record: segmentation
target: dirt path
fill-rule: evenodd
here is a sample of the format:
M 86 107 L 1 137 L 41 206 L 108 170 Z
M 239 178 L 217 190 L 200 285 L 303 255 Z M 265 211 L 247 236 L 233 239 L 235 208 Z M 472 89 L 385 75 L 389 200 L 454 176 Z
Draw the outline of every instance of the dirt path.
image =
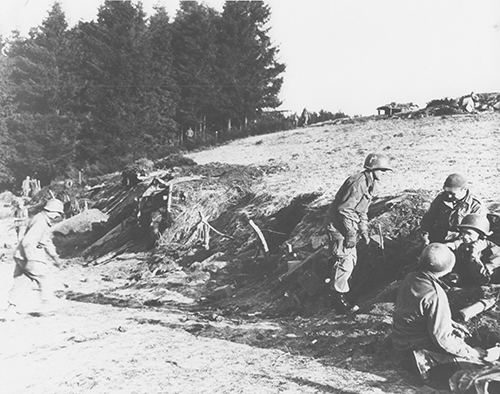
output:
M 65 301 L 53 315 L 40 317 L 25 316 L 0 324 L 1 349 L 0 366 L 2 372 L 2 391 L 10 393 L 85 393 L 90 392 L 167 393 L 234 393 L 319 392 L 342 393 L 412 393 L 417 391 L 397 377 L 388 379 L 378 374 L 332 366 L 324 360 L 301 356 L 275 349 L 265 349 L 221 339 L 198 336 L 189 332 L 199 329 L 199 321 L 192 320 L 190 315 L 175 309 L 158 311 Z M 282 329 L 278 324 L 259 322 L 231 327 L 242 332 L 256 329 L 268 335 Z M 227 327 L 232 325 L 227 323 L 213 323 Z

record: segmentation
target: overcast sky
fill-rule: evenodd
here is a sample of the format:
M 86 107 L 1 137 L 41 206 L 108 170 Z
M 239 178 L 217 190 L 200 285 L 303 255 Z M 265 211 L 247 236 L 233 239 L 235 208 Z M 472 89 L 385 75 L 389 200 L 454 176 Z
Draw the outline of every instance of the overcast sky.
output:
M 279 57 L 287 66 L 281 96 L 283 109 L 299 111 L 304 107 L 315 111 L 322 109 L 333 111 L 341 110 L 351 115 L 375 113 L 377 106 L 390 102 L 414 102 L 421 106 L 432 98 L 455 97 L 472 91 L 480 92 L 500 91 L 500 0 L 271 0 L 266 2 L 272 7 L 271 35 L 281 50 Z M 7 35 L 16 28 L 24 34 L 33 26 L 39 25 L 54 0 L 0 0 L 0 34 Z M 94 18 L 98 7 L 104 0 L 61 0 L 70 27 L 80 20 L 88 21 Z M 145 11 L 151 14 L 155 4 L 164 5 L 171 16 L 175 16 L 178 0 L 143 0 Z M 223 1 L 213 0 L 204 2 L 217 9 L 222 10 Z

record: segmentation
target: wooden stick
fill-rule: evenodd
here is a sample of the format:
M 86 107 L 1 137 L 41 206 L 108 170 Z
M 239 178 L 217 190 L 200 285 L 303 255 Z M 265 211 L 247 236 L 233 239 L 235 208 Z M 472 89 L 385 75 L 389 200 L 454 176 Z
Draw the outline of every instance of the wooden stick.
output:
M 262 232 L 258 226 L 252 221 L 254 220 L 249 219 L 248 221 L 250 225 L 257 235 L 260 241 L 262 249 L 266 255 L 267 254 L 269 253 L 269 248 L 267 244 L 267 242 Z
M 234 239 L 235 238 L 231 236 L 223 233 L 218 230 L 211 225 L 206 219 L 203 214 L 199 210 L 200 220 L 200 221 L 207 225 L 209 228 L 219 235 L 230 239 Z
M 168 193 L 167 208 L 167 212 L 169 213 L 171 212 L 172 200 L 173 184 L 172 184 L 168 186 Z
M 294 268 L 287 272 L 286 272 L 279 277 L 280 282 L 287 278 L 300 268 L 310 261 L 316 256 L 323 250 L 323 247 L 320 247 L 320 248 L 310 255 L 300 263 L 295 266 Z

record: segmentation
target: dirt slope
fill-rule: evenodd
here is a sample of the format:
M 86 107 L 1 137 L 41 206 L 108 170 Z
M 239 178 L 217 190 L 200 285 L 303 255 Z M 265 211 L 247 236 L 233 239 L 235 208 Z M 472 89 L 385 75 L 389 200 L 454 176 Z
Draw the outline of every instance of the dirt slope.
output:
M 411 120 L 391 119 L 349 124 L 305 128 L 239 140 L 217 148 L 188 155 L 200 164 L 216 161 L 238 164 L 266 164 L 274 162 L 287 162 L 290 170 L 269 176 L 261 186 L 271 194 L 288 195 L 290 199 L 298 194 L 310 192 L 324 192 L 326 199 L 333 196 L 343 180 L 361 166 L 367 153 L 374 151 L 385 152 L 393 158 L 395 172 L 387 176 L 381 194 L 393 194 L 409 188 L 414 189 L 439 190 L 446 176 L 453 172 L 462 172 L 469 176 L 474 192 L 487 203 L 498 199 L 499 188 L 497 180 L 500 170 L 500 113 L 494 113 L 427 118 Z
M 275 319 L 196 306 L 195 300 L 177 292 L 175 279 L 157 286 L 155 281 L 130 287 L 129 267 L 145 264 L 141 256 L 131 256 L 128 260 L 115 260 L 98 267 L 83 267 L 79 258 L 66 262 L 66 267 L 58 274 L 60 294 L 74 301 L 65 300 L 53 316 L 35 317 L 25 314 L 13 321 L 0 321 L 0 370 L 2 374 L 2 390 L 11 393 L 53 393 L 121 392 L 132 393 L 181 392 L 263 393 L 270 392 L 395 393 L 436 392 L 418 387 L 418 382 L 392 361 L 383 340 L 390 326 L 390 304 L 377 306 L 381 310 L 348 318 L 335 316 L 328 310 L 310 318 L 291 318 Z M 288 168 L 268 175 L 259 187 L 274 199 L 289 200 L 301 193 L 323 192 L 324 196 L 314 203 L 323 205 L 332 197 L 345 177 L 360 168 L 365 155 L 371 151 L 385 151 L 394 158 L 395 173 L 388 176 L 381 194 L 396 194 L 406 189 L 438 190 L 449 172 L 459 171 L 469 174 L 474 191 L 487 202 L 498 201 L 498 184 L 500 136 L 500 113 L 483 114 L 416 120 L 387 120 L 303 129 L 250 138 L 189 155 L 200 164 L 216 161 L 238 164 L 287 164 Z M 0 288 L 6 289 L 12 269 L 11 253 L 14 242 L 11 219 L 0 221 L 0 232 L 6 245 L 0 252 Z M 158 299 L 167 300 L 162 308 L 151 307 Z

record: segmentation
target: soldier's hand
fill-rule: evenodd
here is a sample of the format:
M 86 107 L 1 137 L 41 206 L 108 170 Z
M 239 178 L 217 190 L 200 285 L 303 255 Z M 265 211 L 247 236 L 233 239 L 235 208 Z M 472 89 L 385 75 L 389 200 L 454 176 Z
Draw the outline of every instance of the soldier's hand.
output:
M 429 234 L 427 232 L 423 232 L 421 236 L 424 246 L 426 246 L 430 244 Z
M 371 240 L 371 239 L 368 233 L 362 233 L 362 237 L 364 241 L 367 246 L 370 244 Z
M 487 351 L 483 349 L 478 347 L 474 347 L 471 356 L 474 358 L 479 360 L 482 359 L 488 355 Z
M 463 325 L 457 322 L 453 321 L 452 320 L 452 325 L 454 333 L 459 337 L 463 339 L 467 337 L 470 337 L 471 335 L 468 329 Z

